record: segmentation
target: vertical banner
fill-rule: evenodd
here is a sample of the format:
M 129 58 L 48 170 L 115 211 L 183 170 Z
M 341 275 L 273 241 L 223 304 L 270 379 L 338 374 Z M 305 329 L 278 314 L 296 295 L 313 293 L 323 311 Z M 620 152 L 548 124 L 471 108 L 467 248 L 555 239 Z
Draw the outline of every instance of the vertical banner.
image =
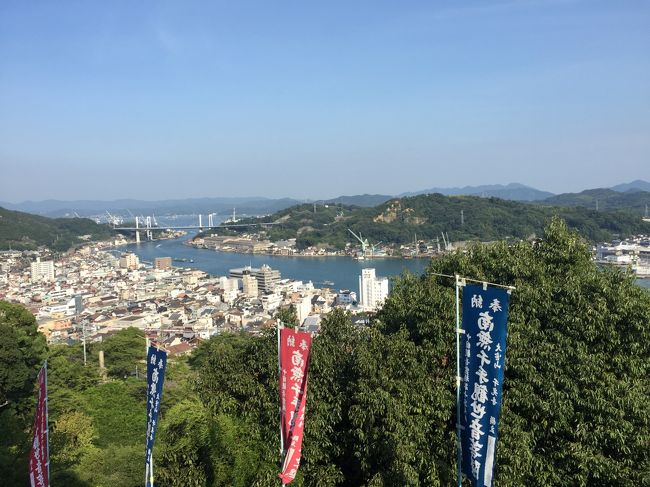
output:
M 160 408 L 163 388 L 164 376 L 167 359 L 167 354 L 164 350 L 160 350 L 153 346 L 149 346 L 147 356 L 147 425 L 145 469 L 145 487 L 153 487 L 153 476 L 152 453 L 158 421 L 158 415 Z
M 507 323 L 509 296 L 507 290 L 493 287 L 485 288 L 479 285 L 470 285 L 463 288 L 462 307 L 463 311 L 462 326 L 464 333 L 462 342 L 461 357 L 463 370 L 462 407 L 460 422 L 462 429 L 461 436 L 463 472 L 471 479 L 473 486 L 492 487 L 492 481 L 500 412 L 505 360 Z
M 307 377 L 312 338 L 310 333 L 296 331 L 283 327 L 280 331 L 280 379 L 281 419 L 281 432 L 285 453 L 282 469 L 280 476 L 283 486 L 289 483 L 295 478 L 300 462 L 304 423 L 305 404 L 307 397 Z
M 37 378 L 38 386 L 38 393 L 35 418 L 33 429 L 33 439 L 29 462 L 29 474 L 31 487 L 49 487 L 49 448 L 47 390 L 47 361 L 40 371 Z

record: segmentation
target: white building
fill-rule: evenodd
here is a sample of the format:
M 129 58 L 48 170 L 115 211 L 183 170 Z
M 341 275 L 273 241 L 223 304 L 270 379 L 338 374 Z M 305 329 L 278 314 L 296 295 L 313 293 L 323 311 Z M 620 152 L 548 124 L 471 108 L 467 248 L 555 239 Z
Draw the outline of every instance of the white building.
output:
M 137 269 L 139 266 L 139 260 L 138 256 L 133 253 L 129 252 L 121 255 L 119 263 L 121 268 L 126 269 Z
M 336 300 L 337 304 L 342 305 L 349 305 L 357 302 L 357 296 L 356 292 L 349 290 L 340 290 L 337 295 Z
M 259 293 L 258 284 L 256 278 L 249 274 L 244 274 L 242 277 L 243 288 L 243 292 L 246 296 L 251 297 L 257 297 Z
M 362 273 L 359 277 L 359 301 L 362 308 L 369 311 L 374 311 L 380 308 L 388 295 L 388 278 L 384 277 L 377 277 L 374 268 L 362 269 Z
M 38 282 L 45 281 L 49 282 L 54 281 L 54 261 L 40 261 L 40 258 L 37 258 L 36 262 L 31 263 L 31 276 L 32 282 Z
M 282 302 L 282 297 L 280 294 L 272 293 L 270 294 L 266 294 L 261 297 L 262 306 L 265 311 L 269 312 L 273 312 L 279 307 Z
M 309 315 L 312 309 L 311 300 L 311 296 L 303 296 L 300 300 L 296 305 L 296 313 L 299 324 L 302 324 Z
M 279 271 L 271 269 L 268 265 L 264 264 L 259 268 L 253 268 L 249 266 L 242 268 L 231 269 L 229 272 L 230 276 L 241 280 L 244 274 L 249 274 L 257 280 L 258 288 L 261 293 L 269 293 L 274 291 L 276 286 L 281 281 L 281 275 Z

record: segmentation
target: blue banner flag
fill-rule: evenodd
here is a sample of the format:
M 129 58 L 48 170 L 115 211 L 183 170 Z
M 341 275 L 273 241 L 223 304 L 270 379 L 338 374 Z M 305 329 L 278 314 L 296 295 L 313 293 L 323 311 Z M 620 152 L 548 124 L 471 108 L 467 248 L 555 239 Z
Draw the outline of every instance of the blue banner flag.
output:
M 509 293 L 504 289 L 474 285 L 464 286 L 462 305 L 463 312 L 462 327 L 464 331 L 461 352 L 461 367 L 463 367 L 462 388 L 461 434 L 462 456 L 462 470 L 471 480 L 474 487 L 488 487 L 492 486 L 502 393 L 505 362 L 507 321 L 509 300 Z
M 147 425 L 145 469 L 145 487 L 153 487 L 153 477 L 152 454 L 153 447 L 157 425 L 163 389 L 164 376 L 167 359 L 167 353 L 150 345 L 147 355 Z

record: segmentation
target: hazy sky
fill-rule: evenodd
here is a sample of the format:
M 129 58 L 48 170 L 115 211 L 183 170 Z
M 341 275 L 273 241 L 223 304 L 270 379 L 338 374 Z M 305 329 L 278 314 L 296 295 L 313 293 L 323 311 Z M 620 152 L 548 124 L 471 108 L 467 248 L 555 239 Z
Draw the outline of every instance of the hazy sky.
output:
M 0 2 L 0 200 L 160 198 L 251 195 L 314 198 L 363 193 L 397 193 L 430 187 L 519 182 L 557 193 L 650 178 L 650 1 L 592 0 L 280 1 L 55 1 L 5 0 Z

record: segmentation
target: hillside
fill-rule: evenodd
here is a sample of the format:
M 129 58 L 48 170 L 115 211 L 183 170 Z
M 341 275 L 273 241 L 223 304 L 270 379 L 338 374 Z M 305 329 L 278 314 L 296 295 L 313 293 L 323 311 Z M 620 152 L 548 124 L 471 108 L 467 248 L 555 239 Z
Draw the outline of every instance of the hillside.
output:
M 80 218 L 62 218 L 52 219 L 21 212 L 8 210 L 0 206 L 0 250 L 14 249 L 19 250 L 31 250 L 43 245 L 53 250 L 64 251 L 82 242 L 78 236 L 90 235 L 93 240 L 108 238 L 113 234 L 112 230 L 107 225 L 98 225 L 92 220 Z
M 339 196 L 339 197 L 327 200 L 321 200 L 316 203 L 331 204 L 352 205 L 362 207 L 373 207 L 381 204 L 395 197 L 394 196 L 378 194 L 362 194 L 364 195 Z
M 554 196 L 546 199 L 539 203 L 547 205 L 558 206 L 570 206 L 574 207 L 578 206 L 592 209 L 605 210 L 626 210 L 636 215 L 643 215 L 646 205 L 650 206 L 650 192 L 631 189 L 625 192 L 621 192 L 605 188 L 597 188 L 583 191 L 579 193 L 567 193 Z
M 635 191 L 643 191 L 650 192 L 650 182 L 642 180 L 634 180 L 633 182 L 620 184 L 611 187 L 610 189 L 620 192 Z
M 493 185 L 470 186 L 450 188 L 431 188 L 414 192 L 404 193 L 398 196 L 415 196 L 423 194 L 430 194 L 437 193 L 449 196 L 475 195 L 473 196 L 492 197 L 517 201 L 536 201 L 551 197 L 553 193 L 543 191 L 518 183 L 510 183 L 506 185 L 499 184 Z
M 275 226 L 268 229 L 267 234 L 273 240 L 296 237 L 300 247 L 324 243 L 340 248 L 352 240 L 348 229 L 361 233 L 372 242 L 394 243 L 399 244 L 413 241 L 415 236 L 421 239 L 434 239 L 446 231 L 452 241 L 475 240 L 488 241 L 511 238 L 522 239 L 541 232 L 546 222 L 555 214 L 565 219 L 570 227 L 576 229 L 587 239 L 593 241 L 609 240 L 615 235 L 628 235 L 638 233 L 650 233 L 650 224 L 626 212 L 595 211 L 580 207 L 555 207 L 473 196 L 445 196 L 436 194 L 393 199 L 374 208 L 361 208 L 350 206 L 316 206 L 305 204 L 292 207 L 265 218 L 245 220 L 248 222 L 276 222 Z M 462 210 L 464 223 L 460 222 Z

